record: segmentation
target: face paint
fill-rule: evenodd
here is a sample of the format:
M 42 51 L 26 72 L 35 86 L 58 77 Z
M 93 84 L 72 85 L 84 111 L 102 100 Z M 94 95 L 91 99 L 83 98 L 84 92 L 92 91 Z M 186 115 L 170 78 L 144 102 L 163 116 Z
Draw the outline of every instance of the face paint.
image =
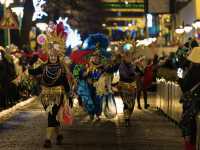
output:
M 49 52 L 49 59 L 50 63 L 57 63 L 58 59 L 58 56 L 55 50 L 53 49 L 52 48 Z

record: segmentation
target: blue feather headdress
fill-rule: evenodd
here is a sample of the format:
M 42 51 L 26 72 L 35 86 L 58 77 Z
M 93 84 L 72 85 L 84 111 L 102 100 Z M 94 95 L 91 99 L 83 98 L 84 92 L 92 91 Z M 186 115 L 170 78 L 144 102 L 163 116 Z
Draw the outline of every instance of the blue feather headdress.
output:
M 100 53 L 101 54 L 106 57 L 110 57 L 110 55 L 108 51 L 107 53 L 107 49 L 109 45 L 109 41 L 107 36 L 105 34 L 99 33 L 94 34 L 89 35 L 89 37 L 84 41 L 82 50 L 98 50 Z

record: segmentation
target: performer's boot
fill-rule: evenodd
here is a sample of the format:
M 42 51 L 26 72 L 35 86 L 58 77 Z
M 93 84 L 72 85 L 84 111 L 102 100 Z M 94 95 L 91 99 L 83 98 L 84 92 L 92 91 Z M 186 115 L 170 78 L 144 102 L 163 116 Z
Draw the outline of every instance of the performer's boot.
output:
M 138 109 L 140 109 L 141 111 L 142 107 L 141 109 L 140 99 L 141 95 L 141 91 L 138 91 L 137 94 L 137 99 Z
M 53 127 L 48 127 L 46 133 L 47 131 L 46 135 L 46 139 L 44 144 L 44 148 L 51 148 L 52 146 L 51 141 L 53 134 L 55 130 L 55 128 Z
M 56 145 L 62 145 L 63 137 L 63 136 L 60 132 L 60 131 L 59 127 L 54 128 L 57 130 L 55 131 L 57 135 L 56 141 Z

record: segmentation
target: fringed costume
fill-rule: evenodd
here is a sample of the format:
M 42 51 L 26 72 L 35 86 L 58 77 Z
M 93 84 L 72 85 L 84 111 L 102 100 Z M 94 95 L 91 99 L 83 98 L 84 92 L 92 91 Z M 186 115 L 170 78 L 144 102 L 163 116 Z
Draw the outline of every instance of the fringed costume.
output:
M 48 121 L 47 136 L 44 145 L 45 149 L 51 147 L 51 140 L 54 133 L 57 134 L 57 144 L 61 144 L 61 142 L 63 138 L 63 136 L 59 133 L 60 121 L 59 110 L 64 107 L 66 106 L 66 98 L 70 90 L 70 86 L 68 81 L 67 78 L 67 69 L 66 65 L 64 61 L 65 44 L 66 36 L 65 32 L 62 29 L 62 23 L 59 23 L 53 31 L 54 32 L 47 32 L 46 39 L 46 41 L 43 47 L 48 56 L 48 62 L 39 66 L 38 68 L 32 69 L 34 68 L 29 68 L 29 74 L 30 74 L 34 76 L 40 76 L 40 83 L 42 90 L 39 97 L 40 97 L 42 104 L 44 108 L 48 113 Z

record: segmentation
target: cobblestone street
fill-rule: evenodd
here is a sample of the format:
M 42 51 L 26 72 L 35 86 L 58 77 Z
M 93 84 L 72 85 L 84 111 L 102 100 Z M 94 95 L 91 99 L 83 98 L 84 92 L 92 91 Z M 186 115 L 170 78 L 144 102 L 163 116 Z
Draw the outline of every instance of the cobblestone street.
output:
M 79 111 L 75 110 L 75 120 L 73 126 L 67 127 L 63 127 L 64 139 L 63 145 L 59 146 L 53 144 L 52 150 L 121 150 L 183 150 L 182 144 L 183 146 L 180 130 L 172 123 L 171 123 L 164 117 L 153 110 L 135 110 L 131 122 L 132 126 L 129 128 L 124 127 L 122 119 L 122 116 L 119 115 L 116 120 L 109 120 L 103 119 L 99 122 L 89 123 L 87 121 L 87 116 L 82 110 L 78 109 Z M 47 123 L 46 119 L 46 115 L 38 101 L 34 101 L 34 102 L 23 108 L 17 111 L 17 113 L 11 118 L 6 121 L 1 122 L 0 127 L 0 150 L 43 150 L 43 145 Z

